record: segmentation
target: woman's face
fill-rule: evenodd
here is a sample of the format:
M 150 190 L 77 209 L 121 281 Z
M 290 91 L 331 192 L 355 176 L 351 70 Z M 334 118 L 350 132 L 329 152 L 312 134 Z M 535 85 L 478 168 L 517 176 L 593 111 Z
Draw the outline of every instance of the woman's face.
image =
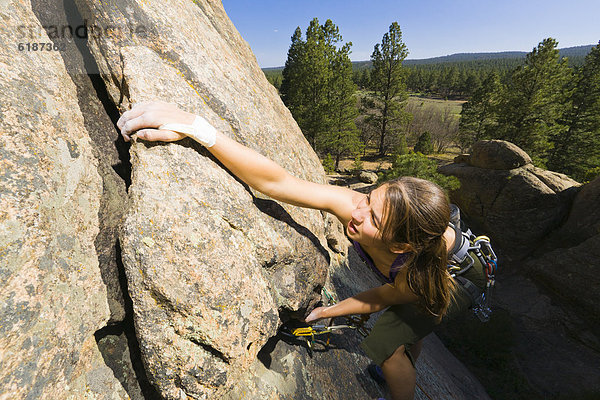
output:
M 384 206 L 384 202 L 387 185 L 382 185 L 363 198 L 352 213 L 347 227 L 347 231 L 349 238 L 363 244 L 371 246 L 379 246 L 383 245 L 379 229 L 381 228 Z

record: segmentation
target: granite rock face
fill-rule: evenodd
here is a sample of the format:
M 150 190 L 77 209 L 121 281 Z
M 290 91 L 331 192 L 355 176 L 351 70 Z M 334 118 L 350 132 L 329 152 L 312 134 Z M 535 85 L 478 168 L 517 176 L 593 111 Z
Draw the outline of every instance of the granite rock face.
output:
M 32 9 L 54 45 L 62 47 L 60 53 L 68 74 L 76 88 L 75 94 L 84 120 L 84 126 L 91 139 L 93 154 L 98 162 L 98 172 L 102 179 L 102 195 L 100 199 L 99 222 L 99 232 L 95 239 L 94 243 L 98 256 L 102 278 L 107 287 L 107 293 L 111 314 L 109 324 L 118 323 L 125 318 L 124 298 L 120 285 L 117 249 L 118 232 L 125 209 L 127 196 L 122 165 L 115 143 L 115 128 L 94 86 L 92 79 L 99 79 L 92 74 L 91 62 L 80 51 L 77 45 L 82 46 L 85 40 L 79 37 L 76 30 L 85 25 L 74 6 L 69 4 L 73 0 L 32 0 Z M 74 35 L 61 33 L 62 27 L 74 27 Z M 113 113 L 118 113 L 115 106 Z M 121 172 L 122 178 L 116 171 Z
M 19 42 L 17 26 L 25 25 L 39 33 L 41 42 L 51 42 L 31 9 L 29 2 L 7 0 L 0 7 L 3 29 L 0 35 L 0 86 L 0 117 L 2 124 L 0 136 L 0 277 L 3 289 L 0 300 L 0 398 L 127 398 L 127 393 L 104 362 L 95 341 L 94 333 L 110 319 L 106 287 L 102 280 L 94 244 L 99 228 L 98 213 L 102 187 L 91 145 L 77 101 L 74 86 L 59 55 L 52 51 L 18 51 L 15 45 Z
M 438 170 L 443 174 L 456 176 L 461 181 L 461 187 L 451 193 L 451 200 L 461 208 L 461 212 L 482 229 L 493 237 L 501 247 L 507 250 L 506 255 L 519 257 L 536 247 L 545 236 L 559 225 L 566 216 L 579 183 L 562 174 L 538 168 L 529 163 L 522 164 L 530 158 L 516 146 L 507 142 L 497 141 L 486 141 L 474 145 L 471 157 L 462 157 L 459 161 L 468 161 L 444 166 Z M 489 149 L 501 149 L 495 153 Z M 506 169 L 499 169 L 502 165 Z
M 134 307 L 136 329 L 148 375 L 164 398 L 216 397 L 238 382 L 267 340 L 276 334 L 280 316 L 304 310 L 316 301 L 331 259 L 325 235 L 325 222 L 320 212 L 284 205 L 262 198 L 235 179 L 197 144 L 185 139 L 176 143 L 137 143 L 132 146 L 132 184 L 129 190 L 130 200 L 121 238 L 123 257 Z M 177 103 L 183 108 L 203 116 L 221 131 L 252 147 L 299 176 L 317 182 L 324 182 L 323 169 L 274 89 L 263 76 L 246 43 L 242 41 L 218 2 L 176 2 L 167 8 L 160 2 L 127 1 L 112 5 L 96 2 L 77 1 L 83 17 L 96 26 L 145 25 L 151 32 L 142 36 L 116 30 L 114 35 L 90 37 L 89 45 L 104 76 L 111 99 L 123 109 L 136 102 L 160 99 Z
M 299 209 L 257 197 L 219 165 L 198 145 L 189 140 L 170 144 L 149 144 L 138 142 L 132 146 L 133 175 L 130 190 L 130 207 L 124 223 L 122 239 L 123 255 L 135 312 L 136 328 L 148 372 L 165 398 L 183 398 L 188 395 L 217 397 L 219 392 L 234 384 L 269 338 L 275 335 L 279 322 L 279 312 L 292 312 L 308 308 L 324 282 L 330 258 L 324 233 L 324 220 L 319 212 Z M 205 115 L 213 114 L 173 68 L 163 63 L 154 52 L 144 47 L 122 48 L 125 76 L 131 96 L 139 101 L 162 96 L 161 89 L 145 80 L 160 74 L 160 84 L 181 90 L 182 99 L 196 99 L 198 112 Z M 213 122 L 223 130 L 228 128 L 213 115 Z
M 98 346 L 106 363 L 111 369 L 118 380 L 123 386 L 131 400 L 144 400 L 145 398 L 133 369 L 129 345 L 125 334 L 119 335 L 107 335 L 98 341 Z

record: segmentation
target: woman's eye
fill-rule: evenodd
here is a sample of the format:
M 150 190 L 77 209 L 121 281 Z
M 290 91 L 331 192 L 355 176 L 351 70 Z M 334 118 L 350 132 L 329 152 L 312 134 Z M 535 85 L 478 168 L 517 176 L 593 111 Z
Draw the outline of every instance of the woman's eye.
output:
M 370 216 L 370 217 L 373 224 L 377 229 L 378 227 L 376 221 L 372 213 Z

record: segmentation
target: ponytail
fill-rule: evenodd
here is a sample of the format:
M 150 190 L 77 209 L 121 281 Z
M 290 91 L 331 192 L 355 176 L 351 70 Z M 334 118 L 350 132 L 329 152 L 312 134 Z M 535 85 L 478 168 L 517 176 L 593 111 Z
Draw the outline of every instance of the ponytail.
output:
M 409 288 L 421 298 L 420 306 L 428 312 L 440 319 L 448 310 L 455 288 L 455 284 L 447 269 L 447 249 L 446 244 L 441 235 L 431 238 L 422 248 L 407 265 L 407 280 Z

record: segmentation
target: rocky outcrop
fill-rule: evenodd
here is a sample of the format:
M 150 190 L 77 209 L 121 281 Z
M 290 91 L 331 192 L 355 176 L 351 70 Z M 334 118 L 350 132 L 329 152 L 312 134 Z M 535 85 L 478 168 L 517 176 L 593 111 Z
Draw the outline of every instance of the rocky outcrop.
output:
M 583 186 L 575 198 L 567 220 L 564 224 L 547 239 L 543 245 L 526 265 L 533 279 L 544 284 L 545 287 L 551 290 L 555 297 L 567 305 L 572 312 L 587 322 L 588 328 L 597 337 L 593 339 L 583 330 L 579 329 L 581 340 L 600 351 L 600 306 L 597 300 L 600 295 L 600 227 L 600 177 Z
M 2 129 L 0 137 L 0 274 L 3 289 L 0 295 L 0 398 L 127 398 L 127 393 L 104 362 L 93 333 L 106 324 L 110 317 L 107 290 L 102 278 L 94 243 L 99 227 L 98 214 L 103 185 L 97 171 L 97 164 L 77 101 L 75 88 L 59 55 L 52 51 L 18 51 L 16 45 L 22 38 L 14 27 L 26 26 L 39 34 L 38 42 L 51 43 L 27 2 L 7 1 L 0 6 L 3 25 L 11 29 L 0 34 L 0 90 L 3 94 L 0 110 Z
M 559 247 L 578 245 L 600 233 L 600 201 L 600 178 L 597 178 L 582 187 L 577 194 L 569 213 L 568 219 L 561 227 L 550 239 L 558 246 L 558 241 L 563 242 Z
M 509 142 L 485 141 L 475 144 L 472 155 L 461 155 L 453 164 L 440 168 L 442 172 L 460 177 L 462 187 L 450 195 L 474 224 L 478 233 L 490 233 L 494 240 L 494 246 L 501 254 L 496 290 L 494 294 L 494 308 L 509 315 L 505 335 L 514 341 L 502 356 L 516 365 L 530 385 L 532 392 L 544 397 L 561 395 L 574 397 L 597 394 L 600 389 L 600 371 L 595 367 L 600 361 L 600 310 L 596 300 L 599 296 L 600 248 L 600 178 L 583 186 L 561 174 L 536 168 L 527 162 L 528 156 Z
M 579 184 L 565 175 L 535 167 L 531 164 L 529 156 L 512 143 L 501 141 L 484 141 L 474 145 L 472 154 L 468 157 L 460 157 L 457 162 L 438 168 L 441 173 L 458 177 L 462 186 L 451 194 L 451 200 L 459 206 L 462 212 L 473 223 L 492 236 L 505 251 L 505 255 L 512 257 L 521 257 L 539 244 L 542 239 L 562 222 L 568 211 Z

